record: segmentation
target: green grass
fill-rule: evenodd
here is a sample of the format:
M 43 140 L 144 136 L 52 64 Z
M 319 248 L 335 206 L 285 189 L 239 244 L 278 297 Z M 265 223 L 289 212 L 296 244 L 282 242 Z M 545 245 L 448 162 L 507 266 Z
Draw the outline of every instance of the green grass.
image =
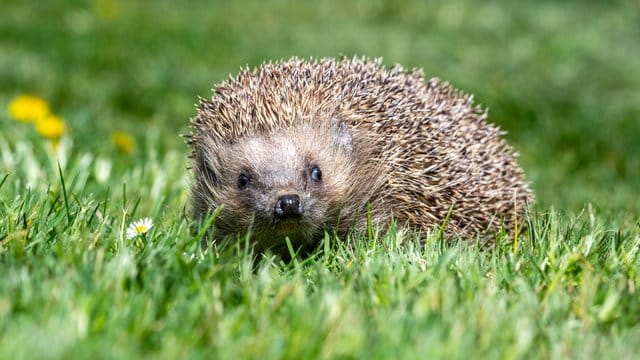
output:
M 0 358 L 184 358 L 404 358 L 453 357 L 632 358 L 640 352 L 640 55 L 640 6 L 634 1 L 541 1 L 509 2 L 446 1 L 425 5 L 418 1 L 329 1 L 316 4 L 290 1 L 217 3 L 191 0 L 187 3 L 100 0 L 45 2 L 4 1 L 0 5 L 0 277 Z M 286 265 L 269 257 L 254 265 L 244 243 L 203 252 L 191 230 L 185 159 L 188 151 L 178 133 L 186 133 L 197 95 L 208 97 L 212 86 L 243 66 L 291 56 L 318 57 L 342 54 L 383 57 L 385 62 L 424 68 L 427 75 L 445 78 L 490 108 L 490 119 L 507 131 L 540 201 L 530 215 L 528 232 L 519 240 L 517 252 L 509 239 L 502 239 L 493 250 L 480 250 L 464 242 L 444 246 L 435 236 L 420 247 L 409 232 L 394 231 L 358 238 L 352 248 L 330 236 L 313 257 Z M 25 92 L 46 98 L 54 111 L 65 119 L 69 132 L 55 152 L 30 126 L 13 121 L 4 110 L 11 99 Z M 132 220 L 149 216 L 156 225 L 142 241 L 128 241 L 123 232 Z M 136 138 L 136 149 L 130 156 L 116 151 L 108 139 L 118 129 Z

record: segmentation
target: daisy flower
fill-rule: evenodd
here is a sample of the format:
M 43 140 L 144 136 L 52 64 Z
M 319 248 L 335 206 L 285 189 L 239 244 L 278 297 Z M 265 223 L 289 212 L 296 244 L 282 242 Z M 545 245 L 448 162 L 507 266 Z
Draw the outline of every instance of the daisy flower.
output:
M 133 239 L 134 237 L 143 235 L 147 233 L 154 226 L 153 222 L 151 218 L 146 217 L 133 222 L 128 226 L 126 234 L 128 239 Z

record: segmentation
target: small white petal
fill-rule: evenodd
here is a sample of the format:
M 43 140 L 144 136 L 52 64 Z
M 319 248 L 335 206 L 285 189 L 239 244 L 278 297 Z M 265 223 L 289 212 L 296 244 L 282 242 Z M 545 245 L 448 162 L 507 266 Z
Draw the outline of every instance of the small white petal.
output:
M 142 235 L 146 233 L 154 226 L 153 221 L 147 217 L 142 219 L 137 220 L 131 223 L 127 229 L 127 239 L 131 239 L 139 235 Z

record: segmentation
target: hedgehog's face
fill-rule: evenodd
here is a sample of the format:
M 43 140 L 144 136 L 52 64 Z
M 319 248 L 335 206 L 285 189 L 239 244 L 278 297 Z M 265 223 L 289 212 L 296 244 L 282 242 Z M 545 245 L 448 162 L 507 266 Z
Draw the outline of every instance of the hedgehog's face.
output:
M 326 128 L 303 125 L 255 137 L 242 138 L 231 144 L 218 144 L 213 140 L 201 149 L 201 166 L 196 166 L 197 182 L 203 184 L 198 191 L 207 204 L 199 204 L 210 210 L 219 205 L 225 205 L 215 225 L 220 235 L 233 234 L 245 234 L 249 229 L 260 251 L 270 248 L 275 252 L 281 252 L 286 245 L 287 236 L 294 246 L 313 246 L 322 235 L 324 229 L 335 226 L 343 197 L 352 171 L 353 162 L 350 158 L 352 149 L 349 131 L 341 122 Z

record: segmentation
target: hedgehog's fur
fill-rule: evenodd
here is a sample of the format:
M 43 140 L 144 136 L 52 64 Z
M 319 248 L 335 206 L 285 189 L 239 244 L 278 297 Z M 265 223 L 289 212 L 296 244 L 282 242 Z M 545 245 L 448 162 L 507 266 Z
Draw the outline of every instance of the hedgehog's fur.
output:
M 307 61 L 294 58 L 287 61 L 264 64 L 256 70 L 245 69 L 237 76 L 218 85 L 211 100 L 201 100 L 189 139 L 194 173 L 192 192 L 195 217 L 201 218 L 221 205 L 225 205 L 215 223 L 215 239 L 230 234 L 246 234 L 250 227 L 259 251 L 280 246 L 288 235 L 294 246 L 315 246 L 326 230 L 344 236 L 350 228 L 363 229 L 369 215 L 375 225 L 385 227 L 393 217 L 399 224 L 423 231 L 430 231 L 444 225 L 446 238 L 457 236 L 474 239 L 490 239 L 501 227 L 512 233 L 516 220 L 521 222 L 525 207 L 534 199 L 515 160 L 516 155 L 502 138 L 498 128 L 486 122 L 486 112 L 474 104 L 471 97 L 434 78 L 425 80 L 421 71 L 408 71 L 397 65 L 391 68 L 384 67 L 379 60 L 354 59 Z M 297 194 L 304 206 L 304 213 L 299 217 L 281 222 L 273 213 L 277 196 L 290 193 Z M 322 181 L 309 179 L 312 166 L 322 169 Z M 248 182 L 239 184 L 239 174 L 247 175 Z

